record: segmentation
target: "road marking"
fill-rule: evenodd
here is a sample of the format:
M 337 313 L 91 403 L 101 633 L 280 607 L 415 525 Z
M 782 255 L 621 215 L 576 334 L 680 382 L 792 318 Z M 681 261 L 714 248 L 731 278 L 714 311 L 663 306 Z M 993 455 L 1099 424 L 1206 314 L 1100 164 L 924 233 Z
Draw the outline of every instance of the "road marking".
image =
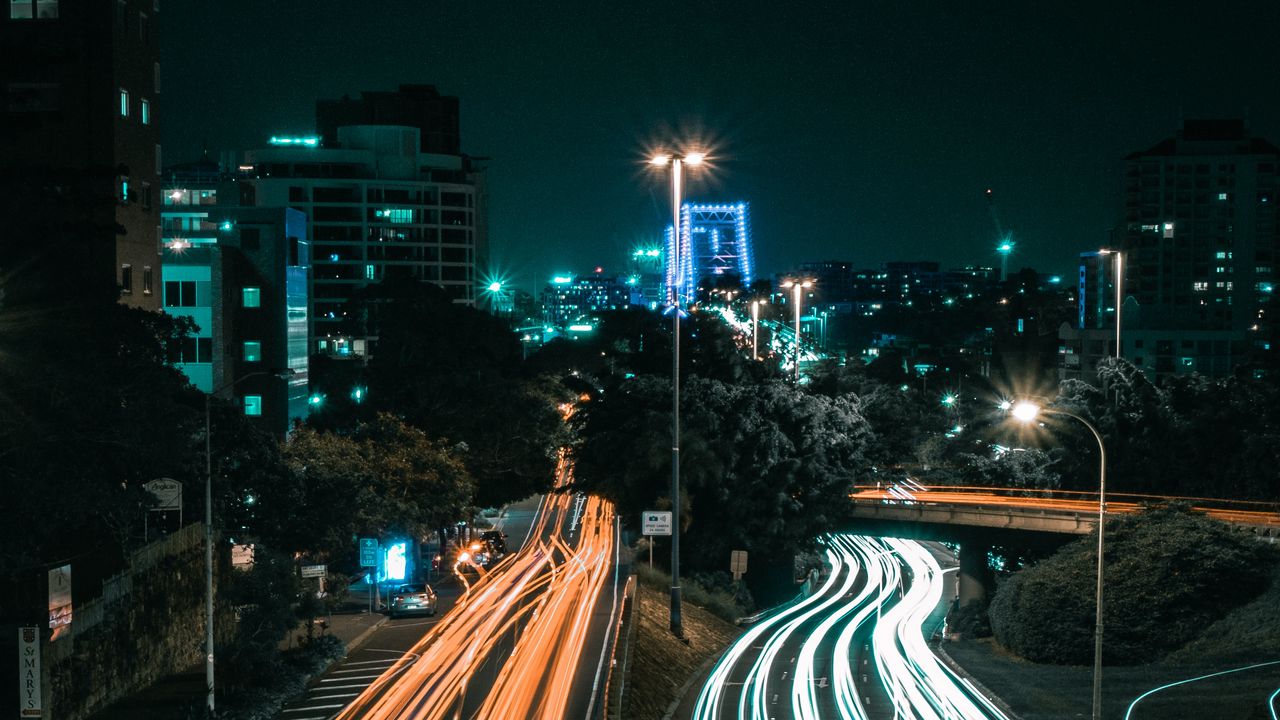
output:
M 361 692 L 359 690 L 329 695 L 318 695 L 310 697 L 307 701 L 318 700 L 328 700 L 342 698 L 358 696 Z
M 372 674 L 356 676 L 333 678 L 329 678 L 320 680 L 320 683 L 339 682 L 362 679 L 374 679 L 381 676 L 382 672 L 376 672 Z
M 596 699 L 607 650 L 610 646 L 610 634 L 617 629 L 614 623 L 614 616 L 617 610 L 618 603 L 619 561 L 620 544 L 617 540 L 620 534 L 620 518 L 615 515 L 615 532 L 614 536 L 615 554 L 615 572 L 613 592 L 613 600 L 610 612 L 609 619 L 598 665 L 593 682 L 592 689 L 587 709 L 587 716 L 590 717 Z
M 356 688 L 363 688 L 368 687 L 371 683 L 355 683 L 357 684 L 338 685 L 321 688 L 316 688 L 313 692 L 328 692 L 334 690 Z M 344 678 L 348 680 L 353 678 Z
M 385 659 L 381 660 L 375 660 L 351 662 L 344 663 L 343 666 L 365 665 L 372 664 L 393 664 L 397 661 L 394 659 Z
M 342 669 L 334 671 L 330 674 L 335 675 L 355 673 L 370 671 L 375 668 L 362 667 L 360 668 Z M 389 660 L 387 661 L 377 661 L 380 663 L 386 663 L 387 665 L 394 664 L 395 660 Z

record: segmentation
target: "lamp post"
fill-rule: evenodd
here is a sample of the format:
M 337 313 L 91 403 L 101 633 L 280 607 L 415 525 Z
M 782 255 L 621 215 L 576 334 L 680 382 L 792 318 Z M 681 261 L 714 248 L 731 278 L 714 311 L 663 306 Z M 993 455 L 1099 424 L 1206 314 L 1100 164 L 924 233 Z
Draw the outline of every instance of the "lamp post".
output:
M 759 318 L 759 312 L 760 300 L 754 300 L 751 305 L 752 311 L 752 316 L 753 328 L 752 333 L 753 361 L 758 360 L 758 340 Z
M 1115 356 L 1118 360 L 1122 357 L 1121 344 L 1121 309 L 1123 294 L 1123 278 L 1122 274 L 1123 260 L 1123 252 L 1116 250 L 1102 249 L 1097 252 L 1101 255 L 1113 255 L 1113 285 L 1115 289 Z
M 205 398 L 205 441 L 206 468 L 205 497 L 205 545 L 206 565 L 205 582 L 206 662 L 207 709 L 211 716 L 215 712 L 214 643 L 213 617 L 214 613 L 213 570 L 212 488 L 211 441 L 211 397 L 231 388 L 243 381 L 254 377 L 270 375 L 284 378 L 295 374 L 291 368 L 285 370 L 260 371 L 247 374 L 228 383 L 208 393 Z
M 795 306 L 795 363 L 794 374 L 795 380 L 798 384 L 800 377 L 801 345 L 801 317 L 802 289 L 812 286 L 813 282 L 809 280 L 801 280 L 797 279 L 782 283 L 780 287 L 791 287 L 793 291 L 793 302 Z
M 1042 408 L 1034 402 L 1020 401 L 1008 408 L 1015 419 L 1025 424 L 1030 423 L 1041 413 L 1066 416 L 1077 420 L 1090 430 L 1098 444 L 1100 453 L 1099 490 L 1097 565 L 1096 576 L 1096 600 L 1094 666 L 1092 694 L 1092 720 L 1101 720 L 1102 653 L 1104 630 L 1103 602 L 1104 598 L 1104 583 L 1103 578 L 1104 560 L 1103 556 L 1106 503 L 1106 454 L 1104 442 L 1099 432 L 1089 421 L 1078 415 L 1067 410 Z
M 703 163 L 706 154 L 699 152 L 690 152 L 682 154 L 661 154 L 650 159 L 649 164 L 659 167 L 671 166 L 673 213 L 672 255 L 669 261 L 673 266 L 671 296 L 673 324 L 672 397 L 672 468 L 671 491 L 672 513 L 672 542 L 670 610 L 670 630 L 676 637 L 683 637 L 681 609 L 681 590 L 679 575 L 680 497 L 679 490 L 680 459 L 679 412 L 679 372 L 681 301 L 681 287 L 684 283 L 683 270 L 681 222 L 682 178 L 683 165 L 697 166 Z

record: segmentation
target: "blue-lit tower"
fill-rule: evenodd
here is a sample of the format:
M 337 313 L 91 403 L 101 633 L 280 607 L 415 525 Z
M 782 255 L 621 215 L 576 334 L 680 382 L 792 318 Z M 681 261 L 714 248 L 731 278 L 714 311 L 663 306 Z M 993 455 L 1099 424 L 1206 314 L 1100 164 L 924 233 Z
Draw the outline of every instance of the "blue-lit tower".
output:
M 686 203 L 682 206 L 680 268 L 673 263 L 675 244 L 673 228 L 668 227 L 666 233 L 665 277 L 668 288 L 678 287 L 684 298 L 692 301 L 699 286 L 704 280 L 736 275 L 744 287 L 754 280 L 754 263 L 750 229 L 749 204 L 745 202 L 732 203 Z

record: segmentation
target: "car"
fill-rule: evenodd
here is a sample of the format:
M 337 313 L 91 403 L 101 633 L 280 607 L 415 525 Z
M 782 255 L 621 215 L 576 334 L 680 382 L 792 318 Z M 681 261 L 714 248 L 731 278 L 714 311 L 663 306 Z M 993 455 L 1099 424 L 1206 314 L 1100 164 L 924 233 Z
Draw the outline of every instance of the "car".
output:
M 437 602 L 437 596 L 430 586 L 423 583 L 412 583 L 398 586 L 391 594 L 389 606 L 389 613 L 392 618 L 415 613 L 424 613 L 432 617 L 436 614 Z
M 482 541 L 488 544 L 491 553 L 496 559 L 503 556 L 507 553 L 506 542 L 507 535 L 499 530 L 483 531 L 480 536 Z

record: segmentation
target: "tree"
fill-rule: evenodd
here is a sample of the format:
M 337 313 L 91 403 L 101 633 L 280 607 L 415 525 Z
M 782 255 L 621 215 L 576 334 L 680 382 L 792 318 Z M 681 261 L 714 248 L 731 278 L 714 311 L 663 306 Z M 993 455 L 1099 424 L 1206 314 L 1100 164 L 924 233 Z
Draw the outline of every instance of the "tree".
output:
M 330 558 L 334 563 L 354 562 L 353 536 L 368 532 L 423 536 L 434 528 L 458 519 L 470 504 L 475 485 L 456 452 L 429 439 L 425 433 L 384 412 L 347 435 L 298 427 L 283 449 L 283 457 L 291 472 L 299 479 L 300 496 L 295 498 L 295 517 L 306 518 L 307 536 L 297 538 L 295 549 Z
M 1153 662 L 1198 636 L 1212 620 L 1259 594 L 1269 581 L 1268 568 L 1276 562 L 1275 552 L 1223 524 L 1176 507 L 1161 507 L 1108 522 L 1105 567 L 1105 661 L 1113 665 Z M 1000 586 L 990 606 L 991 625 L 997 640 L 1014 652 L 1036 662 L 1083 664 L 1092 660 L 1097 538 L 1090 535 L 1067 545 L 1051 557 L 1010 577 Z

